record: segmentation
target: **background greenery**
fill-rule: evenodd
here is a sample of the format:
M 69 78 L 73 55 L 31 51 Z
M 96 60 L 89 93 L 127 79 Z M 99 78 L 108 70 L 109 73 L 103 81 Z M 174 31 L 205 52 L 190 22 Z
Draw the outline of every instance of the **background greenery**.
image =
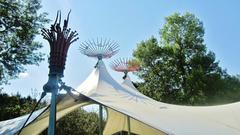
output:
M 140 62 L 141 68 L 136 74 L 141 80 L 141 82 L 134 82 L 140 92 L 158 101 L 166 102 L 175 104 L 194 105 L 208 105 L 229 103 L 239 101 L 240 93 L 240 86 L 239 75 L 230 75 L 223 69 L 219 66 L 219 61 L 216 60 L 214 52 L 208 50 L 204 41 L 204 28 L 203 23 L 194 15 L 190 13 L 181 14 L 175 13 L 166 18 L 164 26 L 159 30 L 159 37 L 151 37 L 137 44 L 137 48 L 134 50 L 133 55 L 136 60 Z M 8 80 L 17 78 L 18 74 L 25 71 L 24 65 L 37 64 L 43 60 L 43 53 L 37 51 L 42 47 L 41 43 L 34 40 L 35 37 L 44 24 L 50 22 L 46 17 L 47 13 L 39 13 L 37 12 L 41 7 L 39 0 L 0 0 L 0 78 L 0 86 L 9 82 Z M 98 133 L 98 123 L 99 119 L 96 112 L 87 112 L 79 108 L 58 121 L 57 126 L 57 134 L 61 135 L 68 134 L 79 134 L 92 135 Z M 36 103 L 36 97 L 23 97 L 19 94 L 11 96 L 5 93 L 0 93 L 0 120 L 4 120 L 14 118 L 29 113 Z M 46 101 L 40 104 L 39 108 L 46 106 Z M 42 134 L 46 134 L 45 130 Z
M 21 97 L 21 95 L 20 94 L 14 95 L 11 96 L 5 93 L 0 93 L 0 121 L 1 121 L 17 117 L 30 113 L 31 111 L 34 107 L 37 102 L 37 100 L 33 97 L 30 96 L 26 97 Z M 37 108 L 38 109 L 42 108 L 42 107 L 46 106 L 47 103 L 46 102 L 42 102 Z
M 158 41 L 156 37 L 151 37 L 148 39 L 139 43 L 136 49 L 133 53 L 133 56 L 141 63 L 141 70 L 135 74 L 143 81 L 138 83 L 137 84 L 138 88 L 142 93 L 159 101 L 176 104 L 195 105 L 207 105 L 229 103 L 239 101 L 240 89 L 240 85 L 239 76 L 231 76 L 219 66 L 219 62 L 216 60 L 214 52 L 208 51 L 204 41 L 204 30 L 203 23 L 194 15 L 190 13 L 186 13 L 182 15 L 175 12 L 172 16 L 167 17 L 164 25 L 159 31 L 160 38 Z
M 9 79 L 14 79 L 18 77 L 19 73 L 20 73 L 25 71 L 24 65 L 36 65 L 43 60 L 43 53 L 36 51 L 42 47 L 41 43 L 34 40 L 37 34 L 39 34 L 41 28 L 50 20 L 46 18 L 47 13 L 37 13 L 41 7 L 40 0 L 0 0 L 0 85 L 8 83 Z

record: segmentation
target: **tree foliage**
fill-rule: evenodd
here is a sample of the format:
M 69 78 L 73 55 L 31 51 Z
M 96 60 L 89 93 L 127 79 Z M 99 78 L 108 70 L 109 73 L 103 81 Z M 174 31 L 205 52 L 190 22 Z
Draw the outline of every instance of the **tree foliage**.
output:
M 57 134 L 60 135 L 64 135 L 68 134 L 75 135 L 98 135 L 99 133 L 99 118 L 97 113 L 93 112 L 86 112 L 85 110 L 81 109 L 77 109 L 77 110 L 69 114 L 63 118 L 58 121 L 57 126 Z
M 24 97 L 23 97 L 19 94 L 14 95 L 10 96 L 8 94 L 4 93 L 0 93 L 0 121 L 10 119 L 24 115 L 30 113 L 36 104 L 37 102 L 38 101 L 30 96 Z M 46 102 L 41 102 L 37 108 L 38 109 L 42 108 L 42 107 L 46 106 Z
M 88 112 L 80 108 L 79 108 L 74 111 L 68 114 L 56 122 L 56 134 L 59 135 L 98 135 L 99 133 L 99 120 L 100 120 L 97 113 L 95 112 Z M 47 135 L 47 129 L 40 134 L 42 135 Z M 103 127 L 105 124 L 105 119 L 103 122 Z
M 57 135 L 69 135 L 67 134 L 76 135 L 98 135 L 99 131 L 99 124 L 98 126 L 99 120 L 98 113 L 93 111 L 92 112 L 88 112 L 80 108 L 79 108 L 74 111 L 68 114 L 56 122 L 56 131 Z M 0 121 L 6 120 L 14 118 L 25 115 L 30 113 L 36 104 L 37 100 L 31 96 L 23 97 L 19 94 L 14 95 L 10 96 L 8 94 L 4 93 L 0 93 Z M 38 109 L 45 107 L 48 104 L 44 101 L 45 102 L 41 102 L 37 108 Z M 43 135 L 47 135 L 47 129 L 40 134 Z M 104 119 L 103 124 L 104 127 L 106 121 Z
M 44 59 L 42 53 L 37 52 L 38 49 L 42 47 L 41 43 L 34 41 L 36 35 L 39 34 L 39 30 L 42 28 L 45 23 L 49 21 L 46 17 L 46 13 L 38 13 L 38 11 L 41 7 L 39 0 L 0 0 L 0 85 L 8 82 L 9 79 L 17 78 L 18 74 L 25 70 L 24 65 L 28 65 L 37 64 Z
M 176 13 L 166 18 L 166 22 L 160 31 L 160 38 L 159 42 L 155 37 L 151 37 L 151 38 L 138 44 L 137 48 L 132 55 L 142 64 L 141 70 L 137 74 L 144 82 L 139 84 L 139 90 L 146 95 L 160 101 L 179 104 L 190 104 L 194 105 L 211 103 L 215 102 L 219 99 L 226 88 L 231 93 L 234 91 L 240 94 L 239 84 L 239 80 L 232 77 L 222 70 L 215 58 L 215 54 L 211 51 L 207 51 L 206 46 L 204 43 L 204 32 L 203 23 L 196 17 L 193 14 L 187 13 L 183 15 Z M 226 99 L 230 102 L 230 99 Z

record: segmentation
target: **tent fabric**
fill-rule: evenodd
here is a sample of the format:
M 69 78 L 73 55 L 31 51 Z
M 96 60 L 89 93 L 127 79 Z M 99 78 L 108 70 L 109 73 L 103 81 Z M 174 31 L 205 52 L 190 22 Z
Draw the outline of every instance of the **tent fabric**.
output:
M 109 108 L 107 108 L 107 113 L 108 115 L 106 124 L 104 130 L 103 134 L 106 135 L 111 135 L 118 132 L 123 131 L 128 131 L 128 126 L 127 117 L 129 117 L 125 115 Z M 130 129 L 131 133 L 133 133 L 139 135 L 166 135 L 166 134 L 160 131 L 145 124 L 139 121 L 132 118 L 130 118 Z
M 177 135 L 183 135 L 190 134 L 201 135 L 205 134 L 210 135 L 214 134 L 221 135 L 240 135 L 240 104 L 239 102 L 231 104 L 225 105 L 202 107 L 182 106 L 178 105 L 174 105 L 158 102 L 152 99 L 147 97 L 133 89 L 127 88 L 123 86 L 118 83 L 109 75 L 103 62 L 104 61 L 99 61 L 96 69 L 94 69 L 87 79 L 77 88 L 79 92 L 97 102 L 105 106 L 128 116 L 141 122 L 166 134 Z
M 132 132 L 142 135 L 153 135 L 157 134 L 162 135 L 166 134 L 171 135 L 213 135 L 240 135 L 240 102 L 225 105 L 201 107 L 183 106 L 168 104 L 156 101 L 138 92 L 135 87 L 131 84 L 130 79 L 126 79 L 122 84 L 117 83 L 109 74 L 102 60 L 100 60 L 97 66 L 88 77 L 77 89 L 79 93 L 75 93 L 76 97 L 80 93 L 87 97 L 90 99 L 81 98 L 77 102 L 70 96 L 66 96 L 59 101 L 57 109 L 57 117 L 58 119 L 77 108 L 95 102 L 103 105 L 107 108 L 108 116 L 107 123 L 104 131 L 105 135 L 109 135 L 122 130 L 127 131 L 126 117 L 130 116 L 130 126 Z M 49 110 L 43 114 L 35 121 L 24 128 L 22 135 L 34 134 L 38 134 L 48 126 L 48 120 Z M 7 125 L 3 128 L 2 122 L 0 122 L 0 133 L 12 135 L 7 129 L 17 128 L 13 130 L 18 131 L 21 124 L 18 123 Z M 25 119 L 21 118 L 20 121 Z
M 82 106 L 84 106 L 90 104 L 91 102 L 84 97 L 75 96 L 75 98 L 67 94 L 58 97 L 57 111 L 56 120 L 58 120 L 69 113 Z M 30 118 L 28 122 L 26 127 L 22 130 L 21 135 L 37 135 L 39 134 L 47 128 L 49 123 L 49 110 L 48 110 L 42 114 L 33 122 L 32 121 L 46 108 L 44 108 L 34 112 L 32 116 Z M 23 124 L 26 120 L 29 115 L 30 114 L 23 116 L 9 120 L 4 121 L 0 122 L 0 135 L 13 135 L 17 133 L 21 128 Z M 78 100 L 77 101 L 74 99 L 78 98 Z
M 128 131 L 128 125 L 127 120 L 128 116 L 116 111 L 109 108 L 106 109 L 108 118 L 105 126 L 103 134 L 105 135 L 109 135 L 122 131 Z M 140 134 L 145 135 L 166 135 L 166 133 L 164 133 L 141 122 L 137 120 L 130 118 L 130 132 L 133 133 L 140 135 Z M 127 76 L 121 84 L 122 84 L 122 86 L 128 89 L 135 90 L 135 92 L 139 92 L 138 91 L 132 83 L 132 82 L 129 76 Z
M 16 133 L 22 126 L 26 120 L 29 115 L 28 113 L 27 115 L 26 115 L 12 119 L 0 122 L 0 135 L 12 135 Z M 30 118 L 27 124 L 29 123 L 39 115 L 45 108 L 43 108 L 39 110 L 34 112 Z
M 84 98 L 79 98 L 79 100 L 77 101 L 70 96 L 68 95 L 63 95 L 65 96 L 61 99 L 58 100 L 60 100 L 58 104 L 57 105 L 57 111 L 56 120 L 58 120 L 66 115 L 71 112 L 82 106 L 84 106 L 89 104 L 91 103 Z M 22 130 L 21 135 L 37 135 L 39 134 L 47 128 L 49 124 L 49 113 L 50 111 L 48 110 L 43 114 L 34 122 L 27 126 Z

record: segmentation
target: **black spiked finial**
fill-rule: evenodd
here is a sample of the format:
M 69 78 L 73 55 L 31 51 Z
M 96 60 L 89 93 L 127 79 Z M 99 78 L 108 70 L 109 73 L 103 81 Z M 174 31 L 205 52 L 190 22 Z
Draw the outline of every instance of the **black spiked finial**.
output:
M 67 20 L 64 20 L 64 27 L 66 27 L 67 29 L 69 18 L 69 16 L 71 12 L 71 10 L 70 10 L 67 16 Z
M 50 59 L 49 66 L 50 70 L 49 74 L 58 75 L 59 77 L 63 77 L 63 73 L 65 66 L 66 59 L 68 50 L 70 45 L 77 40 L 78 40 L 78 35 L 76 31 L 71 31 L 71 29 L 69 28 L 67 28 L 69 19 L 69 15 L 71 11 L 68 14 L 67 19 L 64 20 L 63 28 L 61 30 L 61 12 L 59 11 L 58 10 L 57 15 L 54 24 L 51 25 L 50 29 L 42 29 L 42 34 L 43 38 L 47 40 L 49 42 L 50 46 Z
M 106 58 L 104 59 L 110 58 L 114 55 L 119 51 L 119 46 L 116 41 L 112 41 L 109 39 L 98 39 L 98 38 L 95 40 L 89 40 L 81 43 L 80 46 L 80 52 L 85 55 L 89 57 L 99 58 L 98 59 L 100 60 L 104 58 Z

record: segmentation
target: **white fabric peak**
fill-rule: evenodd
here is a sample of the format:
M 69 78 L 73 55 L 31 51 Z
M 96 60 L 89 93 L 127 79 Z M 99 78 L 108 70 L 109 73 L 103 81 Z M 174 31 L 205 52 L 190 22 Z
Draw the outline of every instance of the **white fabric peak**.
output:
M 240 102 L 236 103 L 218 106 L 198 107 L 186 106 L 174 105 L 158 102 L 150 98 L 149 98 L 137 91 L 131 86 L 127 88 L 119 84 L 111 77 L 107 71 L 103 61 L 99 61 L 97 68 L 93 70 L 89 77 L 77 88 L 78 91 L 86 96 L 99 103 L 116 111 L 129 116 L 134 119 L 160 131 L 167 134 L 184 135 L 201 135 L 205 134 L 210 135 L 216 134 L 217 135 L 240 135 Z
M 77 89 L 77 91 L 91 99 L 91 100 L 104 105 L 108 112 L 107 124 L 103 135 L 109 135 L 121 130 L 126 130 L 126 116 L 130 116 L 131 130 L 134 133 L 142 135 L 194 135 L 240 135 L 240 102 L 225 105 L 200 107 L 184 106 L 168 104 L 156 101 L 140 93 L 132 84 L 130 79 L 128 78 L 121 84 L 117 83 L 108 73 L 103 61 L 99 61 L 97 66 L 88 77 Z M 83 99 L 77 102 L 69 96 L 66 96 L 59 100 L 57 114 L 58 119 L 73 111 L 78 107 L 91 103 Z M 24 128 L 22 135 L 34 134 L 38 134 L 48 126 L 48 120 L 49 110 L 47 112 L 41 115 L 36 121 Z M 18 119 L 15 119 L 7 121 L 8 125 L 4 125 L 6 122 L 0 122 L 0 134 L 7 134 L 11 135 L 10 129 L 18 131 L 26 117 Z

